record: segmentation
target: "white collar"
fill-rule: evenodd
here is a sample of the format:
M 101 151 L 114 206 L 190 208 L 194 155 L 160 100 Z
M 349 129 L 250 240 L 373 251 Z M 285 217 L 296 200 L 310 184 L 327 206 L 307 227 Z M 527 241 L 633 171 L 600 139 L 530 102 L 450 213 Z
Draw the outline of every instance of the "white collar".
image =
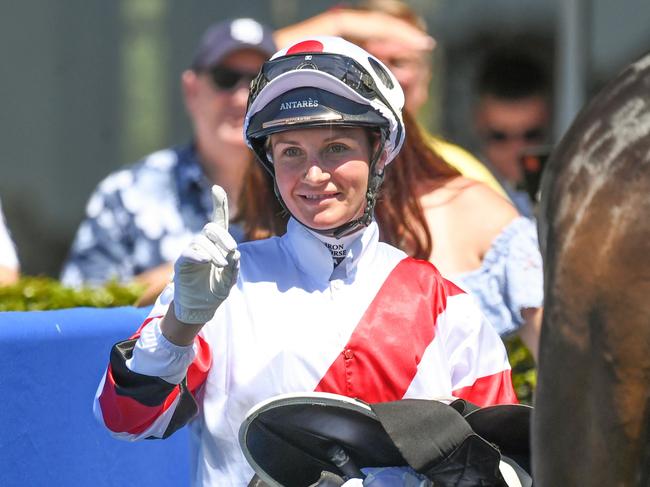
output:
M 360 238 L 365 227 L 360 227 L 354 232 L 345 236 L 338 238 L 317 233 L 317 232 L 310 229 L 307 230 L 311 233 L 326 246 L 330 252 L 332 258 L 335 262 L 335 265 L 341 262 L 347 255 L 353 243 Z
M 343 260 L 335 269 L 331 253 L 326 244 L 338 241 L 337 240 L 322 236 L 308 229 L 293 218 L 290 218 L 287 227 L 287 233 L 281 238 L 286 244 L 295 263 L 300 270 L 318 282 L 329 281 L 336 278 L 343 279 L 353 278 L 356 272 L 359 260 L 368 250 L 376 247 L 379 233 L 377 224 L 373 221 L 369 226 L 351 235 L 352 239 L 344 239 L 346 248 L 347 254 Z

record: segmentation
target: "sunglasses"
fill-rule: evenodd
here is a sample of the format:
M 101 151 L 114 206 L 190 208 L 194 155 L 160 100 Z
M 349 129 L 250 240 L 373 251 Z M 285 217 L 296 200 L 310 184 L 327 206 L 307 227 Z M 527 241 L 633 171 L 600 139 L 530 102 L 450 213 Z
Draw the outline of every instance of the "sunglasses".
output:
M 505 131 L 494 129 L 487 129 L 484 134 L 484 137 L 487 142 L 498 143 L 503 143 L 514 140 L 522 140 L 528 143 L 533 143 L 541 141 L 544 137 L 546 131 L 541 127 L 534 127 L 518 133 L 510 133 Z
M 257 75 L 257 73 L 247 72 L 240 71 L 221 66 L 215 66 L 208 71 L 209 74 L 216 88 L 218 89 L 227 91 L 232 90 L 244 83 L 248 86 Z

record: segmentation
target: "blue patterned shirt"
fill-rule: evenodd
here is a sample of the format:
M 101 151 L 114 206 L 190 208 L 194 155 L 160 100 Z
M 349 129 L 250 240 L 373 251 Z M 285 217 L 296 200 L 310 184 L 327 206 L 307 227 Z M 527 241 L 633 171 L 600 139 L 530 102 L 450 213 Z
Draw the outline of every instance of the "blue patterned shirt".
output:
M 165 263 L 173 262 L 189 242 L 193 235 L 199 232 L 208 221 L 212 212 L 211 183 L 204 175 L 192 144 L 156 151 L 135 164 L 111 174 L 100 183 L 90 198 L 86 210 L 86 218 L 79 227 L 61 275 L 62 282 L 69 286 L 97 285 L 113 279 L 122 282 L 129 282 L 136 275 Z M 244 238 L 240 227 L 231 224 L 230 232 L 238 243 Z

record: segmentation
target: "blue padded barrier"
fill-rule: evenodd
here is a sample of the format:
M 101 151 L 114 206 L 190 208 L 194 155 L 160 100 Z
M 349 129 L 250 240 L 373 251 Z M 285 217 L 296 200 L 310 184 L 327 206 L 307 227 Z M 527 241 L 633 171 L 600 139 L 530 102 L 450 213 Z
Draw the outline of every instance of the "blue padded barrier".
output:
M 134 443 L 113 439 L 95 419 L 92 412 L 93 397 L 108 361 L 110 349 L 115 342 L 128 338 L 137 329 L 148 313 L 149 308 L 124 307 L 108 309 L 83 308 L 55 311 L 31 312 L 0 312 L 0 487 L 51 486 L 129 486 L 148 487 L 182 486 L 189 484 L 188 432 L 185 427 L 166 440 L 147 440 Z

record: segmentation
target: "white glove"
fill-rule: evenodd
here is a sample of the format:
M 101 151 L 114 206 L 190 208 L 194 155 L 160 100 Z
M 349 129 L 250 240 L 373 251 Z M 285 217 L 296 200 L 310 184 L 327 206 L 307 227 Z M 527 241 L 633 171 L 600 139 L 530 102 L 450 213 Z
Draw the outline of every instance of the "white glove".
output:
M 176 261 L 174 267 L 174 310 L 178 321 L 190 324 L 204 324 L 212 318 L 217 308 L 227 297 L 232 287 L 237 281 L 240 254 L 235 241 L 228 232 L 228 206 L 226 192 L 215 184 L 212 188 L 212 197 L 214 205 L 212 221 L 206 224 L 199 235 L 195 236 Z

